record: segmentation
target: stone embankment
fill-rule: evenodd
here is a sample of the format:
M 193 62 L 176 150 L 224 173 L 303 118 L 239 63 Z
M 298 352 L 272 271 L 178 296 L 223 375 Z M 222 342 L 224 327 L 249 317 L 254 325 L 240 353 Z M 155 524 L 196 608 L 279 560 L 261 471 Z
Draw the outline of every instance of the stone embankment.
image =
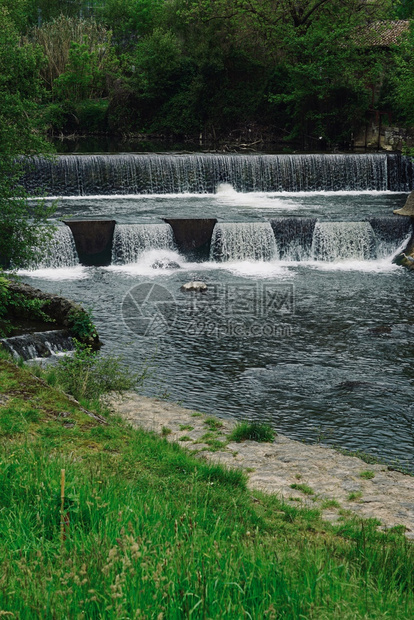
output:
M 212 462 L 218 462 L 226 466 L 243 468 L 247 474 L 250 488 L 277 494 L 287 502 L 293 502 L 311 508 L 320 508 L 324 519 L 333 522 L 339 519 L 343 510 L 349 511 L 361 517 L 379 519 L 384 527 L 404 526 L 406 538 L 414 539 L 414 477 L 390 470 L 383 464 L 368 464 L 358 458 L 344 455 L 333 449 L 317 445 L 309 445 L 278 435 L 273 443 L 259 443 L 248 441 L 239 443 L 229 442 L 228 437 L 236 421 L 227 419 L 212 418 L 169 402 L 130 393 L 122 399 L 115 399 L 111 402 L 114 411 L 132 424 L 165 436 L 170 441 L 174 441 Z
M 90 346 L 94 349 L 99 349 L 102 345 L 97 334 L 87 311 L 79 304 L 55 294 L 45 292 L 22 282 L 10 279 L 7 283 L 7 287 L 12 297 L 19 296 L 31 300 L 38 300 L 45 303 L 41 309 L 50 324 L 45 323 L 46 330 L 58 330 L 63 329 L 67 330 L 69 336 L 74 336 L 80 341 Z M 19 319 L 23 320 L 33 318 L 29 315 L 23 305 L 20 311 L 16 305 L 13 309 L 13 321 Z M 24 334 L 24 321 L 21 330 Z M 29 328 L 27 331 L 32 332 Z M 79 323 L 81 327 L 79 330 Z

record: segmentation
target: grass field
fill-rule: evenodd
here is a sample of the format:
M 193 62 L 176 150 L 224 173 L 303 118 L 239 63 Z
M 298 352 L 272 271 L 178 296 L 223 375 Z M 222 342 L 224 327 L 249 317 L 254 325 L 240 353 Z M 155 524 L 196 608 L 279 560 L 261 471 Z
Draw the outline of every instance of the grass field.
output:
M 321 521 L 319 512 L 286 505 L 275 497 L 248 490 L 243 473 L 198 461 L 179 446 L 155 435 L 128 427 L 95 404 L 95 411 L 106 418 L 107 424 L 90 417 L 74 401 L 3 357 L 0 361 L 0 616 L 8 618 L 76 619 L 80 618 L 235 619 L 315 618 L 320 619 L 382 618 L 407 619 L 414 618 L 414 550 L 399 528 L 379 533 L 376 521 L 360 521 L 345 514 L 336 526 Z M 64 504 L 61 511 L 61 469 L 65 470 Z M 93 409 L 93 403 L 82 402 L 84 407 Z

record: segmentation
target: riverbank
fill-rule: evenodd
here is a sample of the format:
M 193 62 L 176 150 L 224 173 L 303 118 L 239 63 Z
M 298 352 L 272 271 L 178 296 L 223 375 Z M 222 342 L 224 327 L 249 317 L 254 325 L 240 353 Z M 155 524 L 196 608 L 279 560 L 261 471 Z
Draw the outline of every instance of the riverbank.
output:
M 113 410 L 134 426 L 158 433 L 173 442 L 177 442 L 209 462 L 242 469 L 247 474 L 249 488 L 275 494 L 285 502 L 322 510 L 322 518 L 333 523 L 338 521 L 344 510 L 361 517 L 379 519 L 384 529 L 399 526 L 404 527 L 406 538 L 414 540 L 414 477 L 392 470 L 384 464 L 368 464 L 359 458 L 342 454 L 336 450 L 318 445 L 309 445 L 278 435 L 270 445 L 247 441 L 241 443 L 229 442 L 228 438 L 236 420 L 212 418 L 169 402 L 130 393 L 126 397 L 112 401 Z
M 141 428 L 133 428 L 120 418 L 108 415 L 97 402 L 79 403 L 0 355 L 0 571 L 2 575 L 0 613 L 24 620 L 34 618 L 136 618 L 160 620 L 186 618 L 303 618 L 310 619 L 388 617 L 411 620 L 414 612 L 413 546 L 403 535 L 401 527 L 378 532 L 378 520 L 353 518 L 347 510 L 339 511 L 336 524 L 322 520 L 315 504 L 290 501 L 246 486 L 246 476 L 240 468 L 230 468 L 195 457 L 189 450 L 181 450 L 180 441 L 169 442 Z M 177 417 L 179 439 L 196 432 L 195 424 L 185 424 L 181 407 L 146 400 L 133 400 L 150 426 L 157 419 L 163 435 L 174 438 L 173 420 Z M 196 420 L 204 447 L 226 453 L 218 444 L 223 427 L 216 418 L 206 418 L 196 412 L 188 413 L 190 421 Z M 245 444 L 235 444 L 240 455 Z

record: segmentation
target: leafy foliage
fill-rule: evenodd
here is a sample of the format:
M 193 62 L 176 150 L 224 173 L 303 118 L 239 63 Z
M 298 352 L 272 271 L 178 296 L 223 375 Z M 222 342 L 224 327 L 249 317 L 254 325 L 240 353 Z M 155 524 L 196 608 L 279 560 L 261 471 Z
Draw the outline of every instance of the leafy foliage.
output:
M 97 335 L 97 331 L 95 326 L 89 313 L 82 309 L 77 310 L 73 310 L 69 313 L 68 317 L 69 323 L 71 330 L 75 337 L 82 341 L 83 341 L 89 338 L 95 338 Z
M 116 42 L 123 49 L 132 47 L 141 36 L 149 34 L 157 23 L 163 7 L 163 0 L 106 0 L 97 12 L 97 16 L 104 22 L 107 27 L 113 30 Z
M 14 31 L 28 36 L 25 45 L 20 45 L 16 59 L 25 52 L 37 63 L 32 75 L 40 72 L 45 90 L 32 89 L 26 108 L 35 110 L 40 98 L 43 105 L 42 128 L 70 134 L 79 131 L 95 132 L 142 133 L 215 140 L 234 134 L 261 138 L 261 134 L 295 141 L 303 147 L 348 143 L 351 133 L 359 130 L 376 110 L 392 112 L 401 121 L 414 125 L 412 76 L 413 36 L 408 37 L 403 46 L 385 50 L 380 41 L 367 41 L 366 33 L 374 33 L 380 23 L 387 29 L 389 20 L 410 18 L 413 13 L 413 2 L 409 0 L 299 0 L 236 0 L 105 0 L 99 1 L 73 0 L 0 0 Z M 20 79 L 22 74 L 15 65 L 10 74 Z M 41 23 L 35 26 L 38 7 L 41 11 Z M 14 106 L 20 119 L 19 102 Z M 9 98 L 17 92 L 10 89 Z
M 41 126 L 38 103 L 43 93 L 39 77 L 42 55 L 38 47 L 29 43 L 22 44 L 15 26 L 6 9 L 0 7 L 0 98 L 1 102 L 0 113 L 0 264 L 4 266 L 22 266 L 32 261 L 41 253 L 43 241 L 47 241 L 46 229 L 42 226 L 54 210 L 53 205 L 47 206 L 40 202 L 29 203 L 27 193 L 19 182 L 23 173 L 23 160 L 16 160 L 17 155 L 29 155 L 50 150 L 38 130 Z
M 410 31 L 400 45 L 394 49 L 394 65 L 393 70 L 388 77 L 387 83 L 388 91 L 385 98 L 386 103 L 391 107 L 395 115 L 401 120 L 411 126 L 414 126 L 414 31 L 412 27 Z
M 66 356 L 59 360 L 58 364 L 51 371 L 52 377 L 64 390 L 78 399 L 98 400 L 102 396 L 111 392 L 120 393 L 126 390 L 132 389 L 143 382 L 145 374 L 133 373 L 124 365 L 121 356 L 107 356 L 96 353 L 91 347 L 75 341 L 76 347 L 73 356 Z
M 105 77 L 115 69 L 116 63 L 111 45 L 112 33 L 93 19 L 83 19 L 61 15 L 59 17 L 34 28 L 30 36 L 34 43 L 41 48 L 47 60 L 41 68 L 41 75 L 47 88 L 52 90 L 56 80 L 60 80 L 55 88 L 56 93 L 70 98 L 74 96 L 76 101 L 80 96 L 87 98 L 102 94 L 105 90 Z
M 47 303 L 47 301 L 38 299 L 29 299 L 22 294 L 16 293 L 12 294 L 9 288 L 9 280 L 0 273 L 0 336 L 6 336 L 13 328 L 12 318 L 18 316 L 20 317 L 25 316 L 28 318 L 42 320 L 46 322 L 51 322 L 50 317 L 43 312 L 43 308 Z

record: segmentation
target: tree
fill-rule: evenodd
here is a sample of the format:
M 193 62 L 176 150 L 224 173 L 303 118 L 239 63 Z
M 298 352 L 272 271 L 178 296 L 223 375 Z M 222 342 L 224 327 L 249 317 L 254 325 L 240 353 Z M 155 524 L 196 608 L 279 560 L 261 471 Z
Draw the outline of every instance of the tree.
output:
M 263 95 L 273 109 L 273 121 L 292 138 L 301 137 L 304 147 L 308 137 L 339 141 L 359 126 L 369 106 L 369 92 L 366 87 L 381 71 L 381 54 L 378 50 L 374 54 L 361 45 L 356 34 L 369 24 L 390 15 L 392 4 L 390 0 L 380 0 L 373 2 L 358 0 L 178 0 L 180 15 L 189 23 L 199 28 L 202 24 L 221 28 L 225 25 L 234 47 L 244 51 L 245 56 L 263 67 L 262 76 L 267 81 Z M 267 109 L 264 103 L 256 109 Z
M 33 204 L 29 203 L 27 194 L 21 184 L 21 179 L 25 165 L 20 157 L 24 155 L 29 157 L 37 153 L 50 150 L 40 133 L 41 124 L 38 112 L 37 101 L 41 94 L 39 71 L 42 60 L 40 49 L 30 44 L 22 44 L 14 24 L 7 10 L 3 6 L 0 10 L 0 192 L 0 257 L 2 265 L 20 267 L 35 259 L 42 249 L 42 244 L 48 239 L 44 225 L 53 210 L 41 203 Z
M 149 34 L 157 23 L 158 18 L 163 9 L 164 0 L 105 0 L 96 12 L 97 17 L 109 28 L 114 32 L 114 38 L 117 44 L 122 48 L 133 48 L 134 44 L 143 36 Z
M 401 121 L 412 127 L 414 124 L 414 31 L 412 26 L 410 30 L 399 44 L 393 48 L 393 70 L 389 72 L 387 83 L 388 91 L 386 97 L 386 104 L 390 106 L 395 116 Z

